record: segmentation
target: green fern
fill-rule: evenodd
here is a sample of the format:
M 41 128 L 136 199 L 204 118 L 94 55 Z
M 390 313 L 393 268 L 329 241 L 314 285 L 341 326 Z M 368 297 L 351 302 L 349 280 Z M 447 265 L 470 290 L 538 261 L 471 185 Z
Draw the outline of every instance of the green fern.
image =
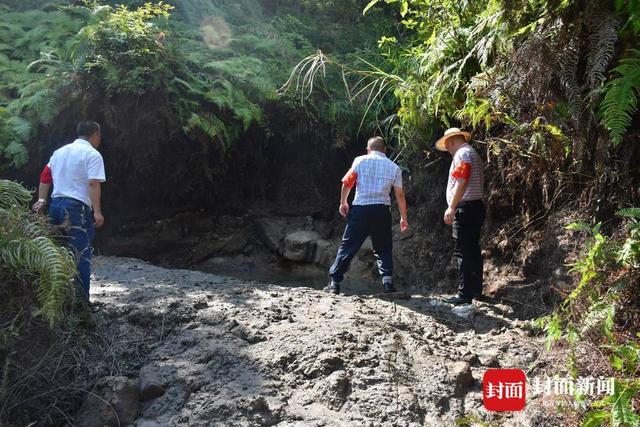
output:
M 625 267 L 634 268 L 640 268 L 640 208 L 628 208 L 617 211 L 617 215 L 623 217 L 632 219 L 628 225 L 628 234 L 627 238 L 622 246 L 619 250 L 618 257 L 618 262 Z
M 634 219 L 640 221 L 640 208 L 624 208 L 626 209 L 621 209 L 616 212 L 617 215 L 620 216 Z
M 634 115 L 637 111 L 638 105 L 638 98 L 640 95 L 640 51 L 632 49 L 631 56 L 621 60 L 619 64 L 613 71 L 617 76 L 606 84 L 606 93 L 603 101 L 600 107 L 600 113 L 603 125 L 609 132 L 614 146 L 619 145 L 624 135 L 631 124 Z
M 187 133 L 195 129 L 200 129 L 212 140 L 217 140 L 221 138 L 221 134 L 224 128 L 224 123 L 217 117 L 209 113 L 199 114 L 193 113 L 189 119 L 188 119 L 183 128 L 184 132 Z
M 10 209 L 16 207 L 26 207 L 31 199 L 31 193 L 21 185 L 13 181 L 0 179 L 0 209 Z
M 29 137 L 31 133 L 31 126 L 29 122 L 19 117 L 11 115 L 6 109 L 0 108 L 0 157 L 7 160 L 0 169 L 11 168 L 17 168 L 27 163 L 28 159 L 28 152 L 24 143 Z
M 596 11 L 591 18 L 591 26 L 595 28 L 590 35 L 590 39 L 589 52 L 587 60 L 587 76 L 590 88 L 595 89 L 603 83 L 606 77 L 605 73 L 609 64 L 615 53 L 615 44 L 618 39 L 618 35 L 617 30 L 620 24 L 619 19 L 610 12 Z
M 60 320 L 66 303 L 74 298 L 72 281 L 76 273 L 76 265 L 72 253 L 67 249 L 59 246 L 51 240 L 52 232 L 44 219 L 31 216 L 28 210 L 28 204 L 31 198 L 30 192 L 18 183 L 0 179 L 0 269 L 22 279 L 30 279 L 35 283 L 39 309 L 39 314 L 53 325 Z

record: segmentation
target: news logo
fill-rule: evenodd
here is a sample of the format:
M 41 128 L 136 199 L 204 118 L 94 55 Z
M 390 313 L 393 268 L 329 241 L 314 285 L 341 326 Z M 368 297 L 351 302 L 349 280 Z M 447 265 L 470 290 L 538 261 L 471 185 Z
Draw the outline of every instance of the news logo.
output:
M 519 411 L 524 409 L 526 405 L 526 397 L 527 381 L 526 374 L 521 369 L 488 369 L 483 376 L 483 402 L 486 409 L 490 411 Z
M 489 411 L 519 411 L 525 409 L 527 394 L 527 378 L 525 372 L 519 369 L 488 369 L 483 376 L 483 401 L 485 409 Z M 534 378 L 528 393 L 532 399 L 538 396 L 581 396 L 585 397 L 610 396 L 615 395 L 615 379 L 602 377 L 597 378 L 589 377 L 572 378 L 555 376 L 556 377 Z

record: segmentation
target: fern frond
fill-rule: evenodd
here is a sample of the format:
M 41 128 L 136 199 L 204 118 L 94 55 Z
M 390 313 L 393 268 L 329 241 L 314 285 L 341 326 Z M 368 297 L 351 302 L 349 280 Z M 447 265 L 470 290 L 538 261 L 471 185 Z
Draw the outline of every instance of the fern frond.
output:
M 565 88 L 566 95 L 568 99 L 569 107 L 571 114 L 577 122 L 582 114 L 584 103 L 582 92 L 584 91 L 578 81 L 578 66 L 580 58 L 580 53 L 578 48 L 576 39 L 572 39 L 567 46 L 561 59 L 560 78 L 561 82 Z
M 608 82 L 605 87 L 606 93 L 600 107 L 600 113 L 604 127 L 608 130 L 614 146 L 619 145 L 625 133 L 631 124 L 633 116 L 637 111 L 638 105 L 638 97 L 640 94 L 640 51 L 634 50 L 632 52 L 633 56 L 621 60 L 619 65 L 613 70 L 617 77 Z
M 589 50 L 587 60 L 587 76 L 590 88 L 594 89 L 601 85 L 605 79 L 605 73 L 615 52 L 615 44 L 618 39 L 618 35 L 617 31 L 620 24 L 619 19 L 609 12 L 593 13 L 591 21 L 595 29 L 590 35 L 589 40 Z
M 37 292 L 41 315 L 53 325 L 61 318 L 65 302 L 73 297 L 73 289 L 72 280 L 75 274 L 75 262 L 73 256 L 67 249 L 56 246 L 50 239 L 41 236 L 34 239 L 25 238 L 13 240 L 0 249 L 0 258 L 4 266 L 17 273 L 29 273 L 37 276 L 38 286 Z
M 597 331 L 601 332 L 606 336 L 610 336 L 613 331 L 615 312 L 615 304 L 608 298 L 604 298 L 606 299 L 591 306 L 582 321 L 581 335 Z
M 60 320 L 65 303 L 74 297 L 72 281 L 76 274 L 76 265 L 72 253 L 67 249 L 57 245 L 48 237 L 53 234 L 45 219 L 30 217 L 26 206 L 31 198 L 30 192 L 20 184 L 6 180 L 0 180 L 0 268 L 17 276 L 27 275 L 35 278 L 40 315 L 49 321 L 51 326 Z
M 3 153 L 6 158 L 10 159 L 10 165 L 15 168 L 18 168 L 27 163 L 28 159 L 28 151 L 24 145 L 16 141 L 12 141 L 4 148 Z
M 640 208 L 624 208 L 626 209 L 621 209 L 616 212 L 616 215 L 624 217 L 632 218 L 638 220 L 640 220 Z
M 7 118 L 6 122 L 12 132 L 21 140 L 27 140 L 31 136 L 32 126 L 28 121 L 20 117 L 14 116 Z
M 31 193 L 23 186 L 13 181 L 0 179 L 0 209 L 9 209 L 17 206 L 20 207 L 26 207 L 31 199 Z
M 212 140 L 218 140 L 223 127 L 224 127 L 224 123 L 217 117 L 209 113 L 197 114 L 193 112 L 191 116 L 187 121 L 183 127 L 183 131 L 186 133 L 195 129 L 200 129 Z

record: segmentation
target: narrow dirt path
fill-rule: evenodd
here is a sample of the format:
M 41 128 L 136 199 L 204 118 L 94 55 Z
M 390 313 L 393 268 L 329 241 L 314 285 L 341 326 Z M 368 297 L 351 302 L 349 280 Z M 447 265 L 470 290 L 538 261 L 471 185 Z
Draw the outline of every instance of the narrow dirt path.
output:
M 114 374 L 133 378 L 141 392 L 134 426 L 234 424 L 238 425 L 455 425 L 455 420 L 467 415 L 486 421 L 497 418 L 483 409 L 480 380 L 487 367 L 530 368 L 538 358 L 541 343 L 527 336 L 518 322 L 507 318 L 508 308 L 481 303 L 454 309 L 434 298 L 415 295 L 410 299 L 389 301 L 361 296 L 333 296 L 308 288 L 292 288 L 247 282 L 199 272 L 159 268 L 134 259 L 102 257 L 95 260 L 92 297 L 99 307 L 96 331 L 103 338 L 112 357 Z M 508 424 L 523 425 L 512 418 Z

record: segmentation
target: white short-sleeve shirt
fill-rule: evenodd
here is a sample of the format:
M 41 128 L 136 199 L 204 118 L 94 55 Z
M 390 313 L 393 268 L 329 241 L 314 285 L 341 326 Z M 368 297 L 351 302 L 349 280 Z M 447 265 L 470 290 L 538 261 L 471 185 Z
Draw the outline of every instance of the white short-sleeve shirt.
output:
M 369 154 L 357 157 L 354 161 L 351 169 L 356 172 L 357 176 L 356 187 L 356 192 L 353 205 L 365 205 L 382 204 L 390 206 L 391 202 L 390 193 L 393 187 L 402 188 L 402 172 L 399 166 L 385 156 L 384 152 L 372 151 Z
M 106 182 L 104 163 L 101 154 L 87 141 L 83 139 L 76 139 L 73 143 L 67 144 L 54 152 L 48 164 L 52 172 L 53 186 L 52 198 L 61 197 L 69 197 L 80 201 L 91 207 L 92 205 L 89 192 L 89 180 L 97 180 L 100 182 Z

